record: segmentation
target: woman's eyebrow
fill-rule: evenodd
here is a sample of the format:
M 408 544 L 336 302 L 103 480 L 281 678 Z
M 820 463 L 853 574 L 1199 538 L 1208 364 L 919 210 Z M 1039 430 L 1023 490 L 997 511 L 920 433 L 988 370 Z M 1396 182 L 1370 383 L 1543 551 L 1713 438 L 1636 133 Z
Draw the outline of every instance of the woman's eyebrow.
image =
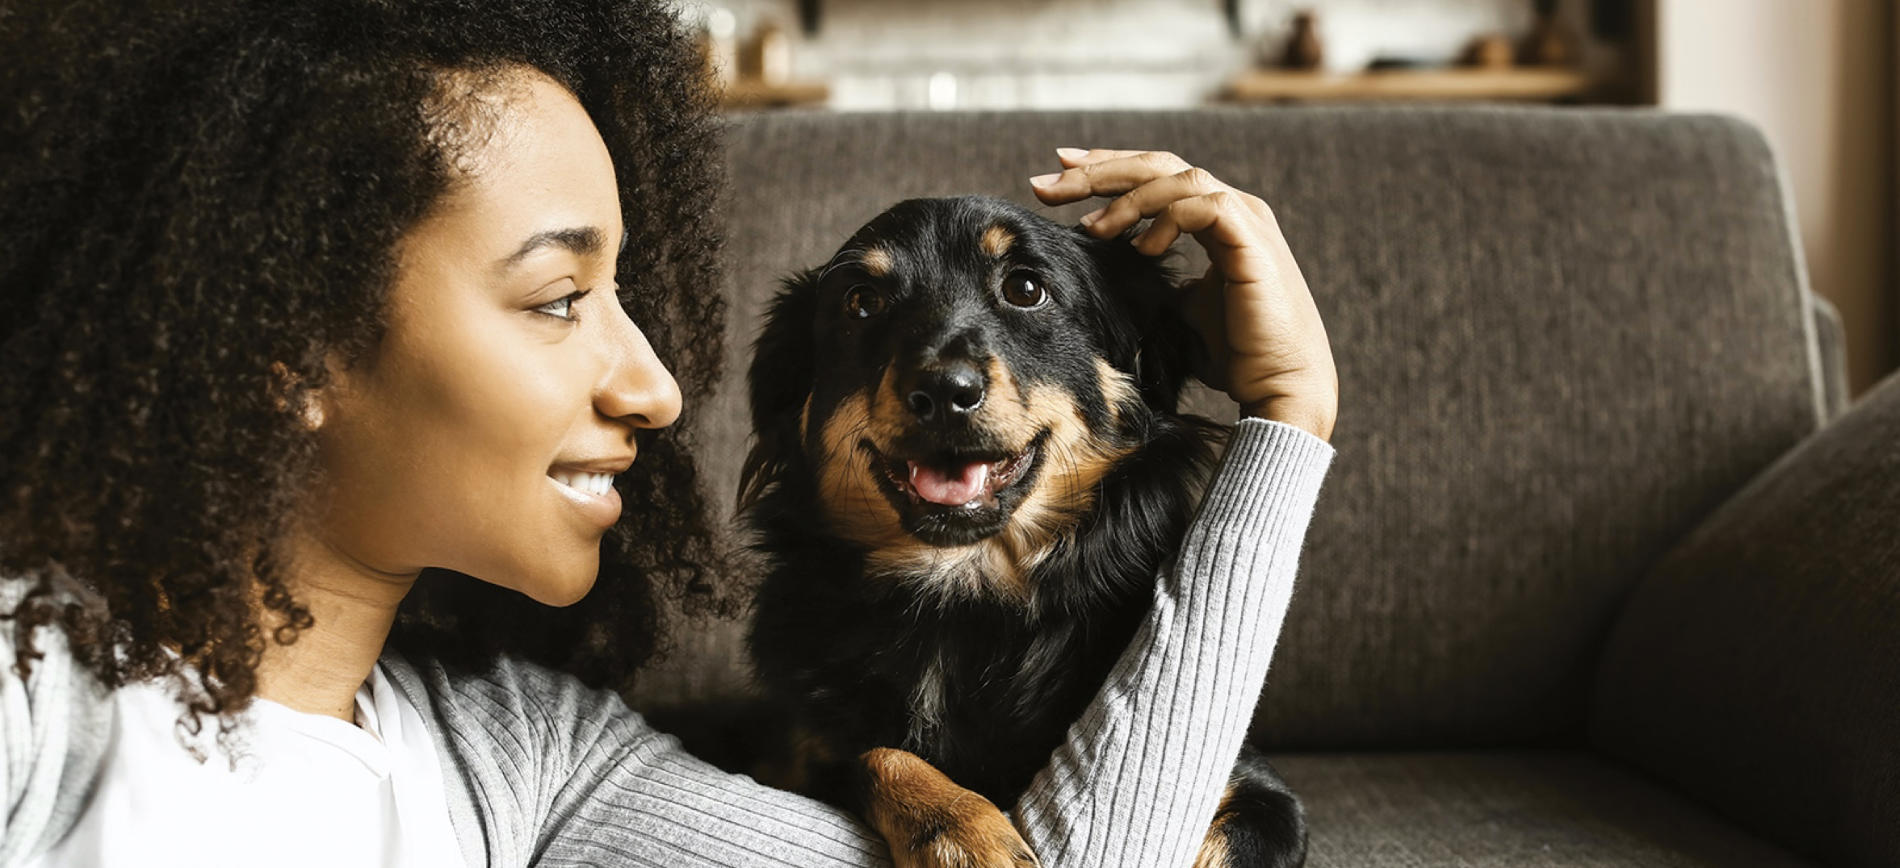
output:
M 587 226 L 550 230 L 536 233 L 528 238 L 516 251 L 495 264 L 497 271 L 506 271 L 537 250 L 547 247 L 561 247 L 583 256 L 596 255 L 604 246 L 604 233 L 596 227 Z

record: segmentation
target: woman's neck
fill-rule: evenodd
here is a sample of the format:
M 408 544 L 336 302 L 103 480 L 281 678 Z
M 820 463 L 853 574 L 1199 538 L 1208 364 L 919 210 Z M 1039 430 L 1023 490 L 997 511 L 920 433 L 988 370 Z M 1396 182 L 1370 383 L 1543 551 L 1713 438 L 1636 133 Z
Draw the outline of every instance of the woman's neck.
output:
M 373 569 L 313 537 L 299 534 L 293 546 L 291 593 L 310 612 L 315 624 L 298 632 L 296 642 L 282 646 L 269 638 L 275 628 L 285 623 L 282 614 L 257 605 L 266 638 L 264 653 L 257 669 L 258 696 L 302 712 L 320 714 L 354 722 L 354 698 L 381 654 L 400 604 L 417 577 L 417 573 L 393 574 Z

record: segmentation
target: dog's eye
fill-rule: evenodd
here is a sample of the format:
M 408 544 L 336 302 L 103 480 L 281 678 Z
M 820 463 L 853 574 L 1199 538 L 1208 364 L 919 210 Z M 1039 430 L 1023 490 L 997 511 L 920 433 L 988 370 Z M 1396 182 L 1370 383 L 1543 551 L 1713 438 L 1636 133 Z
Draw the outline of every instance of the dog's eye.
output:
M 867 285 L 859 285 L 850 289 L 846 294 L 844 300 L 844 310 L 847 316 L 858 319 L 865 319 L 883 312 L 885 305 L 885 298 L 874 288 Z
M 1039 306 L 1047 299 L 1047 294 L 1033 275 L 1026 272 L 1015 272 L 1005 279 L 1003 286 L 1003 295 L 1006 301 L 1015 306 L 1025 308 L 1034 308 Z

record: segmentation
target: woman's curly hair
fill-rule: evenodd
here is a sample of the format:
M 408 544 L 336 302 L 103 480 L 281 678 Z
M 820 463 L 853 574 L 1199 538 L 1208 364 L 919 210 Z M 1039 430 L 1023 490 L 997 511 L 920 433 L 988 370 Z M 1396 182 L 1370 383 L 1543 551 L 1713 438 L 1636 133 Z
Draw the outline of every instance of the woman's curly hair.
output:
M 723 181 L 717 114 L 695 49 L 668 8 L 651 0 L 307 0 L 303 2 L 179 2 L 0 5 L 0 107 L 0 502 L 0 575 L 27 589 L 11 621 L 22 678 L 37 655 L 32 631 L 42 623 L 61 626 L 77 660 L 107 686 L 171 675 L 193 695 L 187 715 L 220 714 L 222 734 L 255 693 L 254 670 L 268 641 L 288 642 L 313 623 L 271 552 L 317 468 L 315 438 L 296 417 L 303 392 L 326 383 L 326 356 L 368 360 L 379 343 L 396 242 L 455 182 L 457 126 L 479 109 L 466 83 L 529 65 L 567 86 L 591 115 L 613 157 L 630 239 L 617 263 L 624 283 L 648 289 L 621 298 L 691 396 L 707 396 L 718 374 L 725 316 L 714 269 L 720 237 L 714 205 Z M 684 430 L 643 432 L 640 461 L 617 482 L 630 508 L 603 541 L 602 573 L 591 594 L 570 608 L 543 607 L 483 581 L 425 573 L 404 602 L 390 642 L 468 670 L 510 653 L 621 690 L 657 649 L 663 599 L 692 614 L 733 611 Z M 253 594 L 287 624 L 267 638 L 254 619 Z

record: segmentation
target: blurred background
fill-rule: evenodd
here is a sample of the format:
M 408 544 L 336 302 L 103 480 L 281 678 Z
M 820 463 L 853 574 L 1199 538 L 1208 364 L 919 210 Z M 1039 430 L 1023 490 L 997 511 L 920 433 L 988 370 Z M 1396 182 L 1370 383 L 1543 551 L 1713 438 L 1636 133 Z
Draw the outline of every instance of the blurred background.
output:
M 1845 325 L 1851 391 L 1856 395 L 1900 365 L 1900 307 L 1895 145 L 1900 118 L 1900 20 L 1893 0 L 913 0 L 712 0 L 682 3 L 682 15 L 700 31 L 709 66 L 730 111 L 822 110 L 843 111 L 1068 109 L 1162 109 L 1209 105 L 1289 106 L 1366 101 L 1477 101 L 1576 106 L 1624 106 L 1737 115 L 1759 125 L 1780 156 L 1794 202 L 1813 288 L 1839 307 Z

